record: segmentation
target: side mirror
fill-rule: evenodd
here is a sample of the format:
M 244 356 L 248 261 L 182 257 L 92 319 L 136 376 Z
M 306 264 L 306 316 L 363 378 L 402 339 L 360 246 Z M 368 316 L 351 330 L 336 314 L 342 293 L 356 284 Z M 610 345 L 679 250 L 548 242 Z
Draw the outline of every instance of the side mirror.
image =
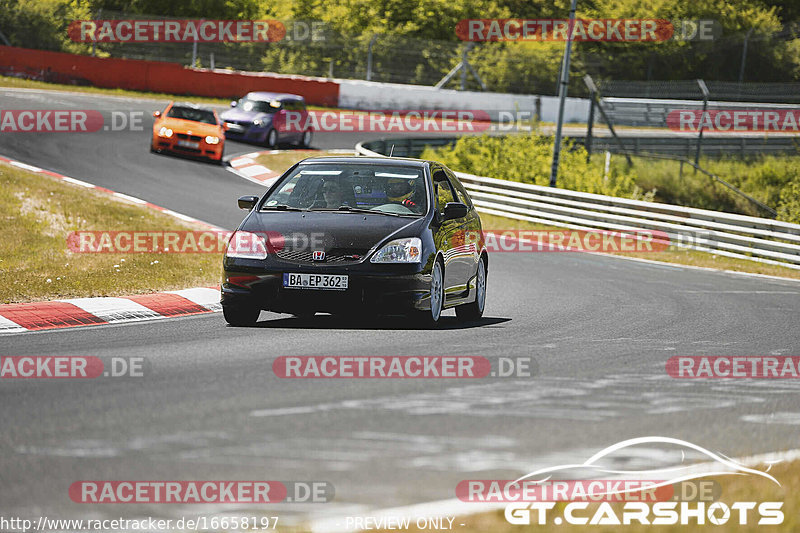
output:
M 153 117 L 157 118 L 161 117 L 161 113 L 160 111 L 156 111 L 154 112 L 153 113 Z
M 255 196 L 243 196 L 238 198 L 238 208 L 245 210 L 252 210 L 255 206 L 259 199 L 259 197 Z
M 465 217 L 468 213 L 469 209 L 465 204 L 458 202 L 451 202 L 446 204 L 444 210 L 443 215 L 443 219 L 446 220 L 457 219 Z
M 230 107 L 235 107 L 237 106 L 237 102 L 235 101 L 231 101 L 230 103 Z

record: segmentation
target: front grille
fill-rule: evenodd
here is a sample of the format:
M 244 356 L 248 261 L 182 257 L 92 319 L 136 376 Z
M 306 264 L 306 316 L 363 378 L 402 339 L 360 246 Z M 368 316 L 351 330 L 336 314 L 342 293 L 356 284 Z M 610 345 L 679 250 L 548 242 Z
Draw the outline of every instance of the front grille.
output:
M 324 261 L 313 261 L 313 251 L 299 250 L 292 250 L 282 249 L 276 253 L 276 256 L 282 260 L 289 262 L 300 263 L 329 264 L 354 263 L 360 261 L 364 256 L 364 252 L 346 251 L 334 251 L 327 253 Z
M 173 149 L 192 153 L 202 153 L 202 150 L 199 149 L 186 147 L 178 145 L 174 145 Z
M 178 137 L 177 138 L 184 140 L 199 141 L 201 140 L 201 137 L 199 136 L 183 134 L 184 133 L 179 133 L 175 135 Z

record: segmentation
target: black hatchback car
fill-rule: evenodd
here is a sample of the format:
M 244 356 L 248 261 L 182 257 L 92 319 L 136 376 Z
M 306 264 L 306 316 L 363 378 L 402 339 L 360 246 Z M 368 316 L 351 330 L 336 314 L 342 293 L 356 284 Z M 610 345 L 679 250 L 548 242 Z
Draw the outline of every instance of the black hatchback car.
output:
M 351 315 L 360 312 L 375 314 L 402 314 L 412 316 L 427 325 L 437 324 L 443 309 L 454 308 L 460 320 L 481 318 L 485 304 L 488 258 L 479 217 L 466 190 L 451 171 L 440 163 L 415 159 L 352 157 L 309 158 L 288 169 L 261 198 L 250 196 L 238 198 L 239 207 L 250 211 L 230 240 L 225 256 L 221 301 L 226 322 L 241 326 L 256 323 L 261 309 L 305 317 L 320 312 Z

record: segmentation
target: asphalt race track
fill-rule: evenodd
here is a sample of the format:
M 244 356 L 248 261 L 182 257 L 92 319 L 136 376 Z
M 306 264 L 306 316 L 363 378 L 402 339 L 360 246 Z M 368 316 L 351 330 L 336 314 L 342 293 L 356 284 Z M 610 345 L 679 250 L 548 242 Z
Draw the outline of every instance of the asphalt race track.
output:
M 409 329 L 401 320 L 341 321 L 325 314 L 308 321 L 264 312 L 257 328 L 227 328 L 220 314 L 111 326 L 90 327 L 0 337 L 0 355 L 143 356 L 147 361 L 147 376 L 120 380 L 3 380 L 0 389 L 0 515 L 55 517 L 184 516 L 217 512 L 253 512 L 252 506 L 84 505 L 71 503 L 66 490 L 76 480 L 254 479 L 327 481 L 335 485 L 335 501 L 324 505 L 279 504 L 258 511 L 291 519 L 370 512 L 375 509 L 453 498 L 456 484 L 463 479 L 510 479 L 536 468 L 580 461 L 622 439 L 654 435 L 681 438 L 732 457 L 797 448 L 800 434 L 800 385 L 797 380 L 677 380 L 666 375 L 664 364 L 673 355 L 800 355 L 800 283 L 713 272 L 578 253 L 496 253 L 490 256 L 486 314 L 480 322 L 461 326 L 449 310 L 437 331 Z M 0 146 L 3 155 L 125 193 L 226 228 L 234 228 L 242 218 L 235 198 L 262 190 L 219 166 L 147 152 L 152 110 L 164 107 L 162 102 L 0 89 L 0 109 L 89 109 L 145 112 L 144 131 L 76 134 L 3 134 Z M 280 380 L 272 372 L 272 360 L 281 355 L 479 355 L 489 358 L 531 356 L 537 365 L 534 378 L 463 380 Z M 315 148 L 352 148 L 359 136 L 327 134 L 315 138 Z M 259 149 L 230 141 L 225 157 Z M 657 459 L 631 456 L 628 466 Z

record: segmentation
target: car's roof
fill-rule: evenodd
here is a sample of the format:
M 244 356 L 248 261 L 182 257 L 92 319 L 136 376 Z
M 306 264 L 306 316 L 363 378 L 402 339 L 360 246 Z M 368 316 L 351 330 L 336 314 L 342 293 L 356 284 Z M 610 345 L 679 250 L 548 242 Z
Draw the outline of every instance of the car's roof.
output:
M 424 160 L 411 158 L 389 157 L 342 156 L 317 157 L 307 158 L 299 163 L 303 165 L 308 164 L 335 163 L 333 164 L 362 164 L 391 165 L 415 168 L 423 168 L 431 162 Z
M 246 96 L 251 99 L 268 101 L 271 100 L 303 100 L 303 97 L 299 95 L 288 93 L 262 92 L 249 92 Z

